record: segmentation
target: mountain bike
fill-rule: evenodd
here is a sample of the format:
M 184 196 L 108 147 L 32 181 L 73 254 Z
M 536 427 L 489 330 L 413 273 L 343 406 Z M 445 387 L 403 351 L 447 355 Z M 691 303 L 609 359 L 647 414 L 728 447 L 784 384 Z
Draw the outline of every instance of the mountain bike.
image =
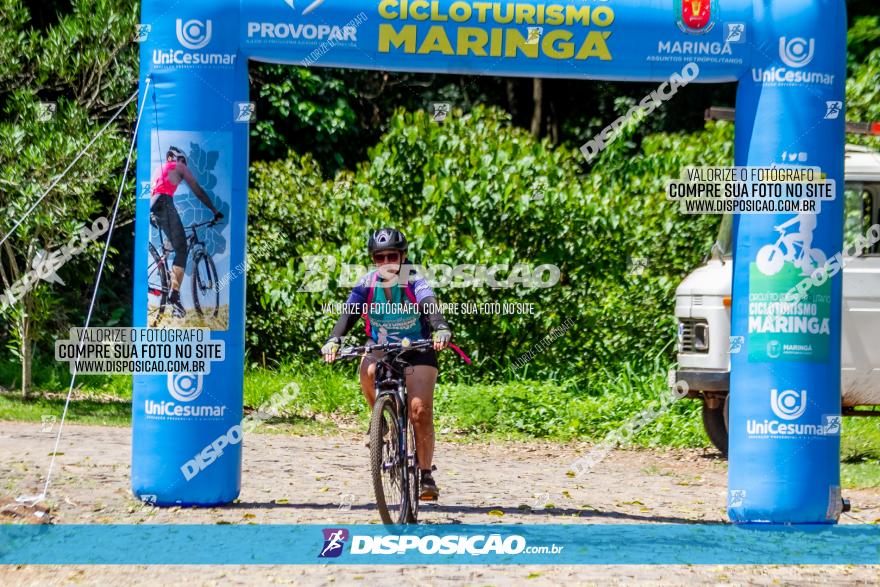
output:
M 371 476 L 377 505 L 382 522 L 386 524 L 402 524 L 417 523 L 420 491 L 420 469 L 417 456 L 414 429 L 409 419 L 406 384 L 406 368 L 408 364 L 402 354 L 409 352 L 420 352 L 433 346 L 432 340 L 414 340 L 404 339 L 400 342 L 341 348 L 337 359 L 350 359 L 362 357 L 377 351 L 385 353 L 376 362 L 375 388 L 376 396 L 369 427 Z
M 187 236 L 188 262 L 192 263 L 191 285 L 193 302 L 197 313 L 201 316 L 216 318 L 219 312 L 219 281 L 216 267 L 203 241 L 199 238 L 198 229 L 205 227 L 214 227 L 218 221 L 213 220 L 192 224 L 185 229 Z M 164 238 L 163 232 L 151 213 L 150 224 L 158 230 L 159 249 L 150 240 L 149 245 L 150 262 L 148 268 L 148 295 L 158 299 L 158 309 L 155 320 L 151 327 L 156 327 L 164 313 L 171 284 L 168 254 L 173 250 L 168 240 Z

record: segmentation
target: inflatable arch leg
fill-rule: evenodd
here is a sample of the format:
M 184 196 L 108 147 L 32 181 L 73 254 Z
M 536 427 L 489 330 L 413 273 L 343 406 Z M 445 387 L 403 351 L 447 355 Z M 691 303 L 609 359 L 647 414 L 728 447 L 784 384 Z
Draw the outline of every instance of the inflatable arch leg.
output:
M 791 219 L 792 215 L 738 215 L 734 225 L 734 279 L 731 335 L 744 337 L 745 343 L 739 353 L 731 354 L 729 479 L 728 512 L 734 522 L 835 523 L 841 510 L 839 459 L 841 401 L 840 392 L 841 274 L 810 289 L 802 305 L 765 312 L 769 305 L 803 281 L 818 264 L 786 262 L 780 272 L 768 276 L 755 261 L 761 247 L 774 244 L 780 233 L 774 228 Z M 830 258 L 842 249 L 843 179 L 845 52 L 846 13 L 842 2 L 754 2 L 754 50 L 751 71 L 738 83 L 735 151 L 736 165 L 767 165 L 772 162 L 816 166 L 837 184 L 836 201 L 821 203 L 821 213 L 787 230 L 813 237 L 809 246 Z M 809 330 L 797 331 L 805 322 Z M 835 105 L 842 107 L 834 116 Z

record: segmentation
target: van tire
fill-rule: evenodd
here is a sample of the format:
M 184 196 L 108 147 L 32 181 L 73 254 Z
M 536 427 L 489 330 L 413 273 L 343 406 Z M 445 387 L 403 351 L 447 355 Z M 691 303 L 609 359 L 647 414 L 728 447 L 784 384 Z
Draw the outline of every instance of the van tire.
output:
M 709 408 L 704 399 L 702 406 L 702 415 L 703 425 L 707 435 L 714 446 L 721 452 L 722 456 L 726 458 L 728 454 L 728 435 L 727 418 L 728 396 L 725 396 L 723 404 L 715 408 Z

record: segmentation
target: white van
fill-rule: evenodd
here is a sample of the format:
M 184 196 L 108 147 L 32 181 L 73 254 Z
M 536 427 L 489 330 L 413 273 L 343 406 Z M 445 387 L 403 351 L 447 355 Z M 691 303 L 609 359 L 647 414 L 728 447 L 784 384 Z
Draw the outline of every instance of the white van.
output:
M 689 389 L 688 396 L 703 400 L 703 423 L 710 440 L 723 454 L 727 454 L 728 402 L 730 364 L 729 351 L 731 289 L 733 268 L 732 257 L 732 216 L 724 216 L 718 237 L 706 262 L 687 276 L 676 290 L 675 313 L 678 323 L 678 368 L 670 376 L 670 381 L 685 381 Z M 854 410 L 856 406 L 880 406 L 880 243 L 876 243 L 872 248 L 850 262 L 843 270 L 842 409 L 844 415 L 880 415 L 880 411 Z M 850 244 L 857 234 L 865 235 L 870 226 L 880 222 L 880 153 L 861 146 L 847 145 L 845 152 L 845 208 L 844 241 Z

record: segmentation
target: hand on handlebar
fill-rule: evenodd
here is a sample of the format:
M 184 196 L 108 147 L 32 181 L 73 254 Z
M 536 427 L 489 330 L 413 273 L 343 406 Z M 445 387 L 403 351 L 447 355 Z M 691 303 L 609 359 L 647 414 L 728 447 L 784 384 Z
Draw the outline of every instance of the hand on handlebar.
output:
M 332 338 L 322 347 L 321 352 L 326 363 L 331 363 L 336 360 L 337 356 L 340 346 L 338 339 Z
M 440 328 L 434 332 L 432 337 L 433 343 L 433 347 L 435 351 L 441 351 L 447 347 L 451 339 L 452 334 L 450 330 L 446 328 Z
M 216 211 L 215 210 L 213 221 L 215 223 L 219 222 L 220 220 L 224 218 L 224 214 L 222 212 Z

